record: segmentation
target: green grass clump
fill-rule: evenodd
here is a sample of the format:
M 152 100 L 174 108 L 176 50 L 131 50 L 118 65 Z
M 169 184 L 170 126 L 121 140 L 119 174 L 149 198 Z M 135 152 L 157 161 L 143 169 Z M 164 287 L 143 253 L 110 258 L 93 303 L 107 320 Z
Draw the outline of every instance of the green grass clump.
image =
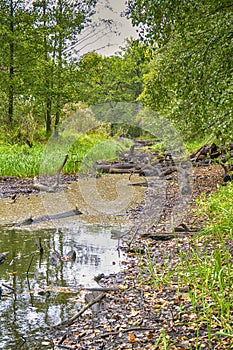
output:
M 226 187 L 221 187 L 218 191 L 206 199 L 199 200 L 197 211 L 206 217 L 206 222 L 205 228 L 202 232 L 191 238 L 189 243 L 184 243 L 184 248 L 181 240 L 176 240 L 178 255 L 177 253 L 176 262 L 172 261 L 164 263 L 164 272 L 161 268 L 156 267 L 156 258 L 148 254 L 142 264 L 139 258 L 142 276 L 146 274 L 150 276 L 149 283 L 157 287 L 164 285 L 177 285 L 178 290 L 184 287 L 187 289 L 187 295 L 192 306 L 192 313 L 196 314 L 195 320 L 192 320 L 192 326 L 197 330 L 204 325 L 208 331 L 209 345 L 212 341 L 223 342 L 228 339 L 228 345 L 233 335 L 233 328 L 232 324 L 233 314 L 232 302 L 233 298 L 233 271 L 232 267 L 233 233 L 233 183 L 228 183 Z M 197 333 L 196 345 L 198 350 L 200 345 Z M 226 345 L 226 349 L 232 348 Z M 145 260 L 147 264 L 145 268 Z
M 211 235 L 215 235 L 215 239 L 221 238 L 224 234 L 224 237 L 228 236 L 232 238 L 233 224 L 233 183 L 229 182 L 226 186 L 220 188 L 219 191 L 209 197 L 208 200 L 202 200 L 198 202 L 199 208 L 199 213 L 206 215 L 206 234 L 211 233 Z
M 68 159 L 66 164 L 63 169 L 63 173 L 70 174 L 76 173 L 80 171 L 84 173 L 93 171 L 93 166 L 96 161 L 101 159 L 108 160 L 112 160 L 118 157 L 117 151 L 128 149 L 132 145 L 128 142 L 118 142 L 110 138 L 106 132 L 101 132 L 98 129 L 98 132 L 92 132 L 85 134 L 81 134 L 77 136 L 69 134 L 59 138 L 51 137 L 45 145 L 41 144 L 36 144 L 31 148 L 26 145 L 0 145 L 0 176 L 33 177 L 40 174 L 49 175 L 55 175 L 66 154 L 68 154 Z
M 0 176 L 7 176 L 28 177 L 32 177 L 38 174 L 40 166 L 43 149 L 43 145 L 37 144 L 31 148 L 26 145 L 21 146 L 19 145 L 0 145 Z

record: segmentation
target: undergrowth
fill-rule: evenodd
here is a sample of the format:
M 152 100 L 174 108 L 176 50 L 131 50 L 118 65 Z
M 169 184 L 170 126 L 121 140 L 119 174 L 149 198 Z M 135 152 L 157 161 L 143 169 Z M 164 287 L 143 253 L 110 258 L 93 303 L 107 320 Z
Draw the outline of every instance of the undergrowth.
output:
M 42 157 L 43 146 L 38 144 L 31 148 L 26 145 L 20 146 L 22 145 L 0 145 L 0 176 L 7 176 L 28 177 L 32 177 L 38 174 Z
M 46 145 L 40 144 L 36 144 L 31 148 L 27 145 L 10 145 L 0 144 L 0 176 L 33 177 L 41 173 L 47 175 L 56 173 L 62 162 L 66 154 L 68 154 L 68 159 L 66 164 L 63 169 L 63 173 L 68 174 L 73 174 L 82 171 L 86 173 L 93 170 L 93 166 L 96 161 L 100 159 L 108 160 L 112 160 L 118 157 L 117 152 L 127 150 L 130 146 L 130 142 L 118 142 L 111 139 L 107 133 L 90 133 L 88 134 L 82 134 L 77 137 L 63 140 L 59 141 L 50 139 Z
M 35 144 L 32 148 L 26 145 L 20 146 L 22 145 L 0 145 L 0 176 L 34 177 L 40 173 L 43 162 L 47 156 L 45 153 L 46 146 L 41 144 Z M 94 145 L 101 141 L 101 137 L 95 134 L 94 134 L 87 136 L 89 135 L 80 136 L 68 150 L 68 160 L 62 172 L 69 174 L 78 171 L 83 158 Z M 55 151 L 56 152 L 51 152 L 48 166 L 53 170 L 53 163 L 55 167 L 56 165 L 55 172 L 61 164 L 64 158 L 64 154 L 60 153 Z

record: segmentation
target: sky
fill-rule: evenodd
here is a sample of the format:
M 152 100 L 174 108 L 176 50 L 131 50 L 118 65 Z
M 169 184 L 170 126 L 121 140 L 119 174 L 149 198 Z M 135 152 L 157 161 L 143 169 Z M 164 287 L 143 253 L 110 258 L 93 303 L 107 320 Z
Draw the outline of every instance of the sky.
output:
M 105 30 L 103 26 L 100 28 L 96 28 L 96 35 L 94 36 L 91 33 L 91 30 L 85 29 L 82 34 L 79 38 L 80 43 L 77 47 L 79 55 L 82 55 L 86 53 L 94 51 L 102 55 L 113 55 L 117 50 L 118 52 L 120 46 L 124 46 L 125 38 L 130 37 L 137 37 L 136 29 L 132 27 L 131 22 L 125 18 L 120 15 L 125 9 L 125 0 L 100 0 L 96 8 L 96 13 L 93 17 L 93 21 L 96 25 L 99 21 L 99 18 L 107 19 L 111 19 L 114 21 L 114 25 L 111 31 L 109 29 Z M 108 7 L 108 3 L 112 9 L 111 11 Z

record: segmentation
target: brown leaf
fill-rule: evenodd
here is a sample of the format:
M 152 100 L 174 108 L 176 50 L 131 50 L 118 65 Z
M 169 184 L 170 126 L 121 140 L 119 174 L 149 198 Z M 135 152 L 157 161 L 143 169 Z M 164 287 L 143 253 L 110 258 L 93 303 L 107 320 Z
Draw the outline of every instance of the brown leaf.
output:
M 129 332 L 128 337 L 129 342 L 133 343 L 138 342 L 140 341 L 136 338 L 134 333 L 130 333 Z

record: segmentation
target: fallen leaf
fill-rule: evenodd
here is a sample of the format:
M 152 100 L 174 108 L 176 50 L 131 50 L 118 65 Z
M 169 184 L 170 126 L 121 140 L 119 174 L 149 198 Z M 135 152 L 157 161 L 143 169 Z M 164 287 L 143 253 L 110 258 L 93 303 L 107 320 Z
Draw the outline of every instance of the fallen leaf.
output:
M 128 338 L 128 340 L 132 343 L 139 342 L 139 340 L 135 337 L 134 333 L 129 333 Z
M 134 317 L 138 315 L 139 313 L 140 312 L 134 309 L 131 309 L 131 311 L 129 317 Z

